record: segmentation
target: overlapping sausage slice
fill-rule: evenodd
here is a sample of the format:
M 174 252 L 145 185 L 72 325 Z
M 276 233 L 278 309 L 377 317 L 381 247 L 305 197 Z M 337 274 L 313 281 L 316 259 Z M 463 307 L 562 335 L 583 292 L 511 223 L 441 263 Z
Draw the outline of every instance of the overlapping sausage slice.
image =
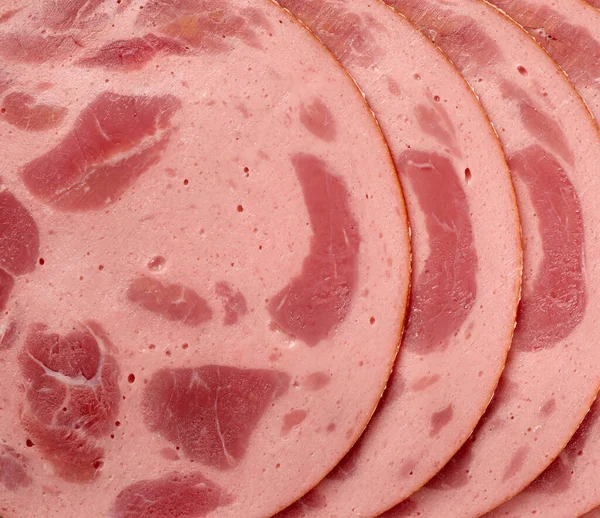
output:
M 550 464 L 579 426 L 597 393 L 599 379 L 600 357 L 596 354 L 600 304 L 597 286 L 599 273 L 589 258 L 597 257 L 600 247 L 595 230 L 600 222 L 596 200 L 600 194 L 599 177 L 592 173 L 600 156 L 600 140 L 593 122 L 579 96 L 553 61 L 523 30 L 494 8 L 474 0 L 451 0 L 443 4 L 427 0 L 387 0 L 424 31 L 461 69 L 483 103 L 503 143 L 515 183 L 523 228 L 524 258 L 523 295 L 511 352 L 493 401 L 469 441 L 432 481 L 387 516 L 475 517 L 493 509 L 520 491 Z
M 388 148 L 359 90 L 323 46 L 285 11 L 270 1 L 230 0 L 116 2 L 74 0 L 67 2 L 18 2 L 0 17 L 0 167 L 0 513 L 4 518 L 97 516 L 102 518 L 231 516 L 260 517 L 274 514 L 311 488 L 341 459 L 365 427 L 382 392 L 398 348 L 409 283 L 409 244 L 406 210 Z
M 543 2 L 514 3 L 499 1 L 493 2 L 516 18 L 565 70 L 599 122 L 600 115 L 600 14 L 579 1 L 564 0 L 553 6 Z M 526 489 L 497 510 L 496 516 L 519 516 L 536 511 L 540 516 L 561 517 L 569 514 L 578 515 L 600 504 L 600 491 L 596 482 L 600 474 L 600 421 L 598 417 L 598 404 L 596 402 L 576 433 L 557 459 Z
M 377 413 L 357 445 L 320 485 L 281 516 L 308 516 L 323 517 L 374 516 L 411 494 L 435 474 L 468 437 L 489 401 L 503 367 L 514 326 L 521 272 L 519 231 L 513 189 L 500 146 L 483 111 L 462 77 L 438 50 L 413 27 L 381 2 L 302 0 L 285 0 L 280 2 L 309 26 L 340 59 L 365 93 L 391 146 L 406 196 L 412 230 L 414 268 L 410 314 L 398 364 Z

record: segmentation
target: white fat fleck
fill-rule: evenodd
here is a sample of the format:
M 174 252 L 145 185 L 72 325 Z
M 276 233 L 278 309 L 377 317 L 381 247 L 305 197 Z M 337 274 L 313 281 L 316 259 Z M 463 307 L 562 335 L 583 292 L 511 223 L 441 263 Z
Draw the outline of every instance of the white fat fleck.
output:
M 433 167 L 432 163 L 430 161 L 426 162 L 422 162 L 420 163 L 410 160 L 409 163 L 414 166 L 420 169 L 432 169 Z
M 56 379 L 60 382 L 68 386 L 80 386 L 84 385 L 93 386 L 98 386 L 99 384 L 97 377 L 97 375 L 89 381 L 81 374 L 77 377 L 73 377 L 67 376 L 59 372 L 54 371 L 50 369 L 40 361 L 29 353 L 27 353 L 30 358 L 43 369 L 46 376 L 52 377 Z M 39 392 L 49 391 L 49 389 L 40 389 Z
M 348 236 L 346 231 L 345 228 L 342 228 L 342 231 L 345 243 L 347 247 L 348 247 L 350 243 L 349 242 Z
M 219 437 L 222 445 L 222 448 L 228 464 L 233 466 L 235 464 L 235 460 L 229 453 L 225 444 L 225 441 L 221 430 L 220 423 L 218 415 L 218 401 L 219 397 L 220 387 L 218 387 L 217 392 L 215 396 L 214 409 L 215 415 L 215 419 L 217 431 Z
M 282 299 L 279 305 L 277 306 L 276 311 L 278 311 L 282 308 L 286 301 L 288 296 L 288 293 L 286 293 Z
M 192 375 L 190 381 L 190 388 L 193 389 L 197 386 L 199 385 L 206 389 L 207 390 L 209 390 L 209 387 L 203 379 L 198 373 L 197 370 L 193 370 Z
M 140 143 L 128 150 L 116 153 L 110 158 L 102 161 L 97 164 L 93 163 L 89 164 L 88 160 L 83 150 L 79 134 L 75 130 L 75 134 L 78 144 L 80 153 L 84 160 L 86 173 L 85 176 L 68 186 L 61 189 L 57 189 L 53 200 L 57 201 L 64 197 L 68 196 L 72 191 L 83 188 L 86 193 L 89 188 L 89 178 L 94 175 L 98 167 L 110 167 L 115 165 L 143 152 L 161 141 L 168 134 L 168 130 L 157 128 L 155 125 L 155 133 L 142 139 Z
M 52 370 L 36 358 L 29 353 L 27 353 L 32 360 L 44 369 L 45 375 L 52 377 L 68 386 L 86 386 L 96 388 L 100 386 L 101 384 L 100 380 L 102 375 L 104 364 L 105 345 L 103 340 L 92 331 L 89 327 L 84 325 L 83 327 L 94 337 L 100 351 L 99 365 L 96 373 L 92 379 L 88 380 L 81 374 L 76 377 L 67 376 Z
M 99 132 L 107 142 L 111 140 L 109 136 L 105 132 L 102 128 L 100 122 L 96 116 L 94 116 L 94 120 L 97 128 Z
M 8 329 L 9 324 L 8 319 L 5 319 L 4 321 L 0 323 L 0 341 L 3 339 Z M 2 192 L 1 189 L 0 187 L 0 192 Z

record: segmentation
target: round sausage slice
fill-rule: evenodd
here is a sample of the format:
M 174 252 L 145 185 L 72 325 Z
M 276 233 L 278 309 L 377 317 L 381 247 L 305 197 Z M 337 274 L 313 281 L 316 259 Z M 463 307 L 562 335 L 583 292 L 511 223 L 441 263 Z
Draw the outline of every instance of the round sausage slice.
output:
M 495 0 L 496 4 L 515 17 L 564 69 L 588 105 L 598 123 L 600 119 L 600 14 L 579 1 L 564 0 L 554 7 L 546 3 L 535 2 L 520 3 Z M 540 476 L 522 492 L 497 510 L 497 516 L 517 516 L 535 511 L 541 516 L 560 517 L 569 514 L 578 515 L 600 504 L 600 490 L 595 482 L 600 475 L 600 425 L 598 403 L 596 403 L 564 450 Z
M 411 494 L 432 477 L 466 440 L 485 409 L 496 386 L 513 332 L 521 275 L 520 238 L 513 189 L 499 143 L 479 103 L 460 74 L 439 51 L 409 23 L 380 2 L 304 0 L 284 0 L 280 2 L 308 25 L 341 60 L 364 92 L 390 144 L 405 193 L 412 230 L 413 258 L 413 289 L 407 327 L 398 363 L 382 402 L 359 443 L 318 487 L 282 516 L 374 516 Z
M 274 514 L 314 486 L 343 457 L 367 424 L 383 390 L 397 352 L 408 295 L 410 260 L 406 212 L 395 168 L 380 130 L 353 81 L 314 36 L 271 1 L 232 0 L 113 2 L 91 1 L 20 3 L 0 27 L 2 79 L 0 225 L 0 514 L 6 518 L 91 515 L 103 518 L 158 517 L 262 517 Z
M 587 109 L 556 63 L 522 30 L 499 11 L 476 0 L 451 1 L 444 4 L 427 0 L 388 0 L 431 37 L 458 66 L 476 91 L 501 138 L 515 184 L 523 228 L 524 260 L 523 294 L 512 348 L 494 399 L 469 441 L 432 481 L 388 516 L 471 517 L 483 515 L 520 491 L 550 464 L 579 426 L 596 394 L 599 382 L 600 358 L 596 353 L 600 319 L 600 293 L 597 289 L 600 273 L 592 261 L 600 252 L 596 231 L 600 218 L 596 200 L 600 194 L 600 180 L 593 172 L 600 157 L 600 139 Z

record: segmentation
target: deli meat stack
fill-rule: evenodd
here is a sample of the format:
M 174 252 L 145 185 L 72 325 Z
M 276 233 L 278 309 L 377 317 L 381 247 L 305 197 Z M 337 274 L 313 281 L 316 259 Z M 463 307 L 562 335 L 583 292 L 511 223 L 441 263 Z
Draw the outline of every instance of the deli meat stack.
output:
M 477 93 L 501 139 L 516 188 L 523 232 L 524 266 L 522 298 L 512 348 L 492 402 L 468 441 L 451 461 L 425 487 L 388 516 L 482 516 L 519 492 L 549 465 L 566 444 L 584 418 L 597 393 L 600 356 L 596 353 L 600 294 L 592 281 L 600 272 L 592 260 L 600 251 L 596 230 L 600 217 L 595 200 L 600 184 L 594 171 L 600 155 L 600 136 L 587 108 L 555 62 L 521 29 L 499 11 L 477 0 L 450 0 L 442 5 L 432 0 L 386 0 L 425 32 L 458 66 Z
M 595 0 L 43 0 L 0 0 L 0 518 L 373 518 L 378 517 L 489 518 L 594 518 L 600 508 L 600 351 L 600 129 L 600 4 Z
M 512 336 L 520 284 L 520 245 L 514 193 L 500 146 L 479 103 L 460 74 L 436 48 L 407 21 L 380 2 L 304 0 L 285 0 L 280 3 L 305 22 L 341 61 L 364 91 L 389 143 L 404 190 L 412 232 L 413 274 L 410 312 L 398 362 L 378 411 L 360 440 L 335 470 L 316 488 L 282 516 L 375 516 L 405 498 L 430 479 L 466 440 L 487 405 L 496 386 Z

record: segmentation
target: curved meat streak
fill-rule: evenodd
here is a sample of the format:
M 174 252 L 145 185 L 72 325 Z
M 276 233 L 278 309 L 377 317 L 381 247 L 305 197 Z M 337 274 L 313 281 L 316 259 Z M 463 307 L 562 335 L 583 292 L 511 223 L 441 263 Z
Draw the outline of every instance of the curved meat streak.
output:
M 444 351 L 449 345 L 449 338 L 458 331 L 470 314 L 476 299 L 478 262 L 473 240 L 473 231 L 467 196 L 450 160 L 443 156 L 415 150 L 407 150 L 396 159 L 399 173 L 411 187 L 416 196 L 421 211 L 425 218 L 430 251 L 420 274 L 415 280 L 411 295 L 411 307 L 406 326 L 403 347 L 419 354 L 426 354 L 432 351 Z
M 537 216 L 543 257 L 535 277 L 524 276 L 523 290 L 513 344 L 516 349 L 527 351 L 535 351 L 555 346 L 568 337 L 583 319 L 587 297 L 584 274 L 584 229 L 579 198 L 567 172 L 547 150 L 538 145 L 533 145 L 510 156 L 508 161 L 511 171 L 526 187 L 534 210 Z
M 346 318 L 356 289 L 357 279 L 357 262 L 360 239 L 358 224 L 351 214 L 348 202 L 348 191 L 342 180 L 331 174 L 323 161 L 315 156 L 303 153 L 292 156 L 292 163 L 302 188 L 313 231 L 309 254 L 304 260 L 301 273 L 269 301 L 268 309 L 276 325 L 292 337 L 301 339 L 311 346 L 315 346 Z
M 491 405 L 473 433 L 473 438 L 441 472 L 420 491 L 411 497 L 411 509 L 394 509 L 385 516 L 478 516 L 496 507 L 519 491 L 547 466 L 553 455 L 557 454 L 581 421 L 598 387 L 597 365 L 592 337 L 596 334 L 598 302 L 590 289 L 595 273 L 584 260 L 597 254 L 597 244 L 587 230 L 596 227 L 598 218 L 594 199 L 600 187 L 588 174 L 600 152 L 600 140 L 587 111 L 565 77 L 557 73 L 556 65 L 515 25 L 495 9 L 473 0 L 450 0 L 443 5 L 429 0 L 385 0 L 419 27 L 459 66 L 479 96 L 498 132 L 509 161 L 517 192 L 523 230 L 524 252 L 523 296 L 509 360 Z M 578 343 L 577 354 L 571 348 Z
M 0 311 L 3 311 L 6 306 L 13 288 L 14 286 L 14 278 L 7 272 L 1 269 L 0 270 Z
M 426 482 L 467 438 L 489 400 L 501 370 L 514 325 L 520 278 L 520 244 L 512 186 L 498 143 L 481 108 L 461 76 L 429 42 L 407 22 L 380 2 L 317 0 L 280 0 L 281 4 L 307 24 L 341 60 L 366 94 L 387 138 L 403 185 L 413 232 L 413 283 L 407 327 L 396 369 L 376 413 L 360 440 L 324 481 L 293 506 L 277 516 L 374 516 L 400 501 Z M 498 312 L 498 305 L 483 299 L 492 291 L 502 300 L 502 312 Z M 502 214 L 503 231 L 495 229 L 498 214 Z M 479 135 L 479 144 L 474 146 L 470 134 Z M 486 148 L 486 160 L 481 152 L 481 146 Z M 473 360 L 467 364 L 464 360 L 466 354 Z M 324 114 L 318 119 L 328 121 Z

